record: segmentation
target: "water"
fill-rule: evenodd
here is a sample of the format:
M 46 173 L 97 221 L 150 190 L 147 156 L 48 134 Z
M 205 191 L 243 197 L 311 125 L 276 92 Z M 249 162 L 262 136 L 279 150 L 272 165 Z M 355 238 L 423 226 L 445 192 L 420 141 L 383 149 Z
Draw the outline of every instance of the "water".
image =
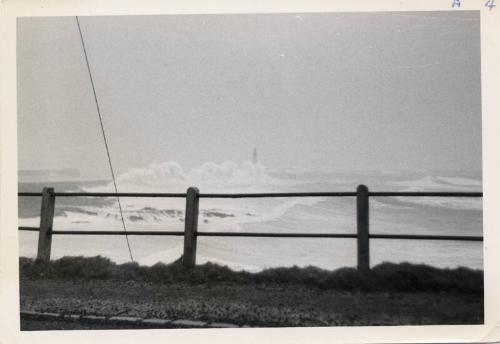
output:
M 316 170 L 282 169 L 270 170 L 259 164 L 226 162 L 222 164 L 208 163 L 187 172 L 178 163 L 168 162 L 130 171 L 117 177 L 120 192 L 184 192 L 188 186 L 197 186 L 201 192 L 283 192 L 306 191 L 354 191 L 359 183 L 367 184 L 371 191 L 482 191 L 481 173 L 463 172 L 380 172 L 344 173 Z M 199 231 L 356 233 L 355 197 L 332 198 L 305 198 L 200 199 Z M 295 238 L 198 237 L 197 263 L 211 261 L 227 265 L 233 268 L 255 271 L 274 266 L 311 265 L 329 269 L 356 265 L 356 239 Z M 482 200 L 478 198 L 440 198 L 372 197 L 370 201 L 370 231 L 374 233 L 457 235 L 482 235 Z M 464 266 L 483 269 L 481 242 L 394 240 L 371 239 L 371 265 L 385 261 L 423 263 L 441 267 Z M 55 230 L 122 230 L 117 204 L 115 199 L 79 198 L 56 198 Z M 183 230 L 185 200 L 172 198 L 121 198 L 128 230 Z M 105 256 L 119 263 L 130 260 L 124 236 L 53 236 L 52 258 L 68 255 Z M 129 236 L 135 260 L 146 265 L 176 260 L 182 253 L 183 237 Z M 40 199 L 20 198 L 19 219 L 21 226 L 38 226 Z M 110 182 L 48 183 L 59 191 L 113 191 Z M 31 257 L 36 255 L 37 233 L 20 232 L 20 255 Z M 39 191 L 44 183 L 20 183 L 20 191 Z

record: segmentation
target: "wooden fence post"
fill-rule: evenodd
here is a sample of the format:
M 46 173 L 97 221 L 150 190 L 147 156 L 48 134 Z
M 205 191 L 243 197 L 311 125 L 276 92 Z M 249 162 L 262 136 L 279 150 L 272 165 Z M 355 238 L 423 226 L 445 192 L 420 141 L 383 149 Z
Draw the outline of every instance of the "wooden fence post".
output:
M 55 205 L 55 200 L 54 189 L 49 187 L 43 187 L 42 197 L 40 219 L 39 238 L 38 243 L 37 260 L 50 261 L 52 234 L 53 221 Z
M 182 260 L 183 265 L 188 268 L 193 268 L 196 264 L 197 232 L 198 217 L 199 207 L 199 190 L 195 187 L 191 187 L 187 189 L 186 198 L 185 224 L 184 241 L 184 251 L 183 255 Z
M 370 270 L 369 236 L 369 189 L 364 185 L 359 185 L 357 188 L 357 255 L 358 271 L 362 272 L 366 272 Z

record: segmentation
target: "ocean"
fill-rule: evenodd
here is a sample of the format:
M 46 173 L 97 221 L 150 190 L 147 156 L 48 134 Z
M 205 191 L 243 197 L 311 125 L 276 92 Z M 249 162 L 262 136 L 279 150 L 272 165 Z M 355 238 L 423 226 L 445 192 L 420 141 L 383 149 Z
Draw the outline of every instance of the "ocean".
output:
M 434 171 L 418 172 L 384 171 L 340 172 L 317 169 L 273 169 L 249 162 L 238 163 L 229 161 L 221 164 L 209 162 L 188 171 L 175 162 L 166 162 L 129 170 L 117 177 L 119 192 L 185 192 L 188 186 L 197 186 L 201 193 L 215 192 L 220 193 L 327 191 L 354 191 L 358 184 L 366 184 L 371 191 L 482 191 L 481 172 Z M 316 197 L 305 198 L 200 199 L 199 231 L 356 233 L 356 201 L 354 197 Z M 256 271 L 271 267 L 286 266 L 315 266 L 326 269 L 356 266 L 356 239 L 311 238 L 198 237 L 197 263 L 214 262 L 239 270 Z M 482 198 L 370 197 L 370 233 L 454 235 L 482 235 Z M 371 266 L 383 262 L 401 262 L 422 263 L 440 267 L 464 267 L 483 269 L 483 251 L 481 242 L 370 239 Z M 61 198 L 56 198 L 55 230 L 123 230 L 116 200 L 112 198 Z M 184 227 L 185 200 L 181 198 L 121 198 L 127 230 L 163 230 L 182 231 Z M 108 236 L 58 235 L 53 237 L 51 258 L 57 258 L 68 255 L 105 256 L 119 264 L 130 260 L 124 236 Z M 129 236 L 133 257 L 139 264 L 152 265 L 158 262 L 170 263 L 182 255 L 183 238 L 170 236 Z M 53 186 L 58 192 L 67 191 L 114 192 L 110 181 L 24 181 L 20 178 L 19 191 L 41 191 L 43 186 Z M 19 197 L 19 226 L 39 226 L 40 198 Z M 19 231 L 20 256 L 36 257 L 37 233 Z

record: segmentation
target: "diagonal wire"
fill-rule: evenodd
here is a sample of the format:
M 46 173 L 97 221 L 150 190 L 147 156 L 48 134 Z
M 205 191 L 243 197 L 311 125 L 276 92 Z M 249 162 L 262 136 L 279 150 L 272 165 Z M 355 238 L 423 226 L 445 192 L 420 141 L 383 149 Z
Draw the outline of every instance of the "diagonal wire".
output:
M 106 136 L 102 118 L 94 84 L 90 67 L 85 45 L 79 21 L 78 16 L 75 16 L 80 36 L 84 54 L 89 76 L 93 92 L 95 102 L 99 119 L 100 125 L 104 140 L 109 165 L 113 181 L 114 188 L 116 193 L 118 194 L 118 190 L 116 182 L 115 174 L 113 168 L 108 144 Z M 120 197 L 118 195 L 116 196 L 117 200 L 122 224 L 125 234 L 126 241 L 131 261 L 134 261 L 128 237 L 125 223 L 123 213 Z

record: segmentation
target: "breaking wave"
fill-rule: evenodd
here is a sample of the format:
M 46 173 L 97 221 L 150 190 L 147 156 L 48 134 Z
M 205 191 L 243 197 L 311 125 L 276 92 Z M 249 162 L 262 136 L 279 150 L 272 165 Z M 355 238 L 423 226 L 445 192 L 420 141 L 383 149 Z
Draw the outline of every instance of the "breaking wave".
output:
M 482 187 L 482 181 L 477 179 L 461 177 L 428 176 L 426 176 L 418 179 L 394 182 L 389 182 L 389 184 L 395 185 L 401 188 L 401 191 L 480 191 Z
M 150 164 L 147 168 L 135 168 L 119 175 L 117 179 L 117 183 L 121 190 L 132 191 L 153 191 L 184 192 L 188 186 L 196 186 L 205 191 L 215 191 L 221 189 L 226 190 L 234 188 L 258 188 L 263 189 L 267 186 L 278 183 L 278 181 L 270 177 L 266 172 L 266 168 L 261 164 L 256 164 L 246 161 L 239 164 L 232 161 L 228 161 L 218 164 L 214 162 L 207 162 L 198 167 L 188 171 L 184 170 L 178 162 L 167 162 Z
M 184 193 L 189 186 L 197 186 L 202 193 L 220 192 L 225 193 L 240 193 L 286 191 L 295 190 L 296 181 L 270 176 L 264 165 L 251 163 L 247 161 L 240 163 L 228 161 L 222 163 L 208 162 L 190 170 L 185 170 L 178 162 L 167 162 L 151 164 L 144 168 L 135 168 L 117 176 L 117 185 L 120 192 Z M 236 202 L 224 199 L 201 199 L 200 204 L 200 225 L 209 228 L 240 230 L 243 224 L 270 221 L 280 217 L 298 205 L 312 205 L 321 200 L 317 198 L 281 198 L 279 199 L 241 199 Z M 145 223 L 153 226 L 170 225 L 173 229 L 182 226 L 185 203 L 184 199 L 172 198 L 121 198 L 125 217 L 130 227 L 139 227 Z M 86 214 L 68 213 L 73 225 L 77 224 L 76 221 L 84 223 L 89 221 L 89 217 L 98 218 L 107 221 L 106 226 L 118 223 L 120 219 L 117 206 L 113 204 L 109 206 L 97 208 L 89 207 L 85 210 L 95 212 L 98 216 Z M 103 192 L 112 190 L 112 183 L 100 186 L 86 187 L 86 191 Z
M 396 185 L 402 191 L 465 191 L 476 192 L 482 190 L 482 180 L 463 177 L 426 176 L 419 179 L 397 182 L 392 182 L 388 184 Z M 397 197 L 401 204 L 415 204 L 441 207 L 459 210 L 482 210 L 482 199 L 474 198 L 427 197 Z

